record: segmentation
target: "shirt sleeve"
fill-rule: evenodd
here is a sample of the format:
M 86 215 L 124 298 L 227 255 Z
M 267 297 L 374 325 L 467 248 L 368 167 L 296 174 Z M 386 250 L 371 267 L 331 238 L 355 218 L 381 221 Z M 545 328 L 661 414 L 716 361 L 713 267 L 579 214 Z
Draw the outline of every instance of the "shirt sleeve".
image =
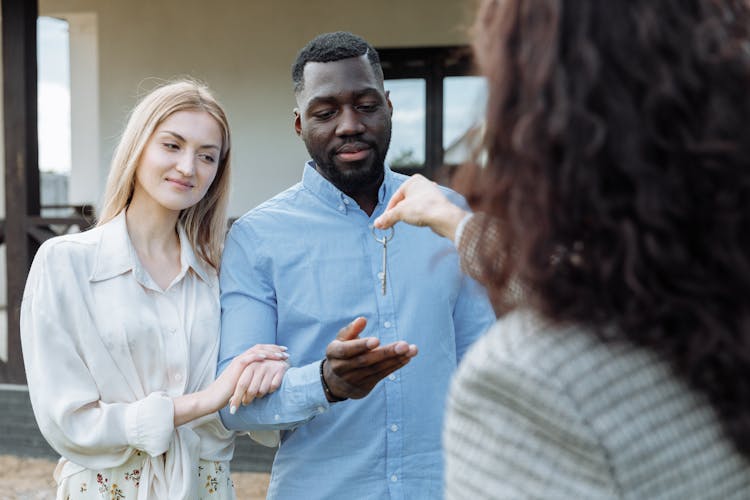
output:
M 113 403 L 101 401 L 98 386 L 81 355 L 86 348 L 87 322 L 80 320 L 90 314 L 76 289 L 79 278 L 74 269 L 47 245 L 39 250 L 30 271 L 22 303 L 20 325 L 22 346 L 31 403 L 41 432 L 53 448 L 63 456 L 85 467 L 98 468 L 120 465 L 136 449 L 143 450 L 153 457 L 166 452 L 174 433 L 172 400 L 165 394 L 153 393 L 133 403 Z
M 504 333 L 495 328 L 469 352 L 454 378 L 448 401 L 444 433 L 446 469 L 446 498 L 452 500 L 494 498 L 562 498 L 603 499 L 618 498 L 616 484 L 611 475 L 606 453 L 594 432 L 577 409 L 577 403 L 573 401 L 555 378 L 499 356 L 487 337 Z
M 482 334 L 486 332 L 496 319 L 494 311 L 484 288 L 475 281 L 467 276 L 463 276 L 460 290 L 456 302 L 453 313 L 454 326 L 455 332 L 457 361 L 461 360 L 468 349 Z
M 256 344 L 276 344 L 277 308 L 272 276 L 271 260 L 258 246 L 260 241 L 247 226 L 247 222 L 233 225 L 227 238 L 223 255 L 220 275 L 222 316 L 221 321 L 221 339 L 218 370 L 220 374 L 235 357 Z M 292 429 L 326 410 L 330 405 L 325 397 L 319 376 L 319 361 L 307 365 L 289 368 L 283 377 L 281 386 L 276 392 L 254 401 L 250 405 L 239 407 L 234 415 L 230 414 L 227 406 L 219 414 L 227 428 L 242 431 L 259 430 Z

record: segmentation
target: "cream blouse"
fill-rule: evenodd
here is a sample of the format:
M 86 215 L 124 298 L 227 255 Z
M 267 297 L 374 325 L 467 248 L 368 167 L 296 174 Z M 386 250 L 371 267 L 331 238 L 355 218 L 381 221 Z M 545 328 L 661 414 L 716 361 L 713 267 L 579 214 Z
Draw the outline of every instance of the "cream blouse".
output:
M 193 473 L 199 459 L 222 461 L 232 459 L 233 433 L 225 429 L 216 413 L 174 428 L 172 397 L 202 390 L 214 380 L 219 337 L 220 309 L 217 274 L 196 257 L 184 231 L 180 227 L 181 270 L 169 287 L 162 291 L 139 262 L 127 231 L 124 211 L 112 221 L 86 232 L 53 238 L 44 243 L 36 255 L 28 277 L 21 308 L 21 337 L 31 402 L 41 433 L 61 456 L 60 479 L 85 469 L 99 470 L 123 464 L 139 449 L 148 455 L 142 469 L 138 498 L 179 499 L 192 497 L 198 475 Z

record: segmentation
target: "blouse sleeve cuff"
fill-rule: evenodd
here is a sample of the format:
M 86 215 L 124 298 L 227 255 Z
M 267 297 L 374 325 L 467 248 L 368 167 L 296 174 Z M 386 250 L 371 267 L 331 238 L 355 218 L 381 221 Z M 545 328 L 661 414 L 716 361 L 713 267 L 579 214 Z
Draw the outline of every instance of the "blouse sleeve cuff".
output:
M 467 213 L 461 220 L 458 224 L 455 231 L 454 240 L 455 247 L 458 248 L 460 244 L 466 226 L 469 221 L 474 215 L 473 213 Z
M 153 457 L 166 453 L 174 433 L 174 405 L 171 399 L 164 393 L 153 393 L 131 405 L 128 409 L 126 416 L 126 426 L 129 445 L 133 447 L 144 451 Z

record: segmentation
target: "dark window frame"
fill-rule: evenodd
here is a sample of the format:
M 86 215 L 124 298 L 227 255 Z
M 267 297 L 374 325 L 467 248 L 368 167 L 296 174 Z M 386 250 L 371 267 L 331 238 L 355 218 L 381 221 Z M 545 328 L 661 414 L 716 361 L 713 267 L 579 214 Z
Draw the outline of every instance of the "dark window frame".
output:
M 416 78 L 425 79 L 425 162 L 422 168 L 394 168 L 395 171 L 407 174 L 420 173 L 431 179 L 443 177 L 443 139 L 444 81 L 445 77 L 476 75 L 470 46 L 441 46 L 433 47 L 386 48 L 378 49 L 385 80 Z

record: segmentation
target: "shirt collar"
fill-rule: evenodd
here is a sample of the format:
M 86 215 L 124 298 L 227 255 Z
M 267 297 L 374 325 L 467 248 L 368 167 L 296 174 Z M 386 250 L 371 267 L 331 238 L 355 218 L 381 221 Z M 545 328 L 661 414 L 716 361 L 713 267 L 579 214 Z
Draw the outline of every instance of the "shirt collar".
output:
M 127 231 L 125 209 L 114 218 L 101 226 L 101 232 L 92 275 L 90 281 L 95 282 L 113 278 L 129 271 L 133 271 L 139 281 L 145 284 L 151 280 L 146 278 L 147 274 L 141 266 Z M 178 231 L 180 246 L 181 270 L 174 282 L 182 278 L 188 269 L 192 269 L 202 280 L 212 286 L 214 285 L 203 263 L 197 257 L 183 227 L 179 224 Z
M 195 253 L 186 233 L 181 223 L 178 227 L 178 233 L 180 241 L 181 250 L 180 254 L 182 267 L 183 269 L 190 268 L 205 282 L 212 286 L 214 284 L 210 277 L 211 273 L 208 272 L 207 268 L 208 264 L 204 263 Z
M 358 208 L 357 202 L 352 198 L 341 191 L 315 169 L 314 162 L 311 160 L 305 164 L 302 183 L 304 187 L 326 203 L 342 213 L 346 213 L 353 208 Z M 384 177 L 378 192 L 378 205 L 383 205 L 388 199 L 393 189 L 394 174 L 386 164 L 384 167 Z

